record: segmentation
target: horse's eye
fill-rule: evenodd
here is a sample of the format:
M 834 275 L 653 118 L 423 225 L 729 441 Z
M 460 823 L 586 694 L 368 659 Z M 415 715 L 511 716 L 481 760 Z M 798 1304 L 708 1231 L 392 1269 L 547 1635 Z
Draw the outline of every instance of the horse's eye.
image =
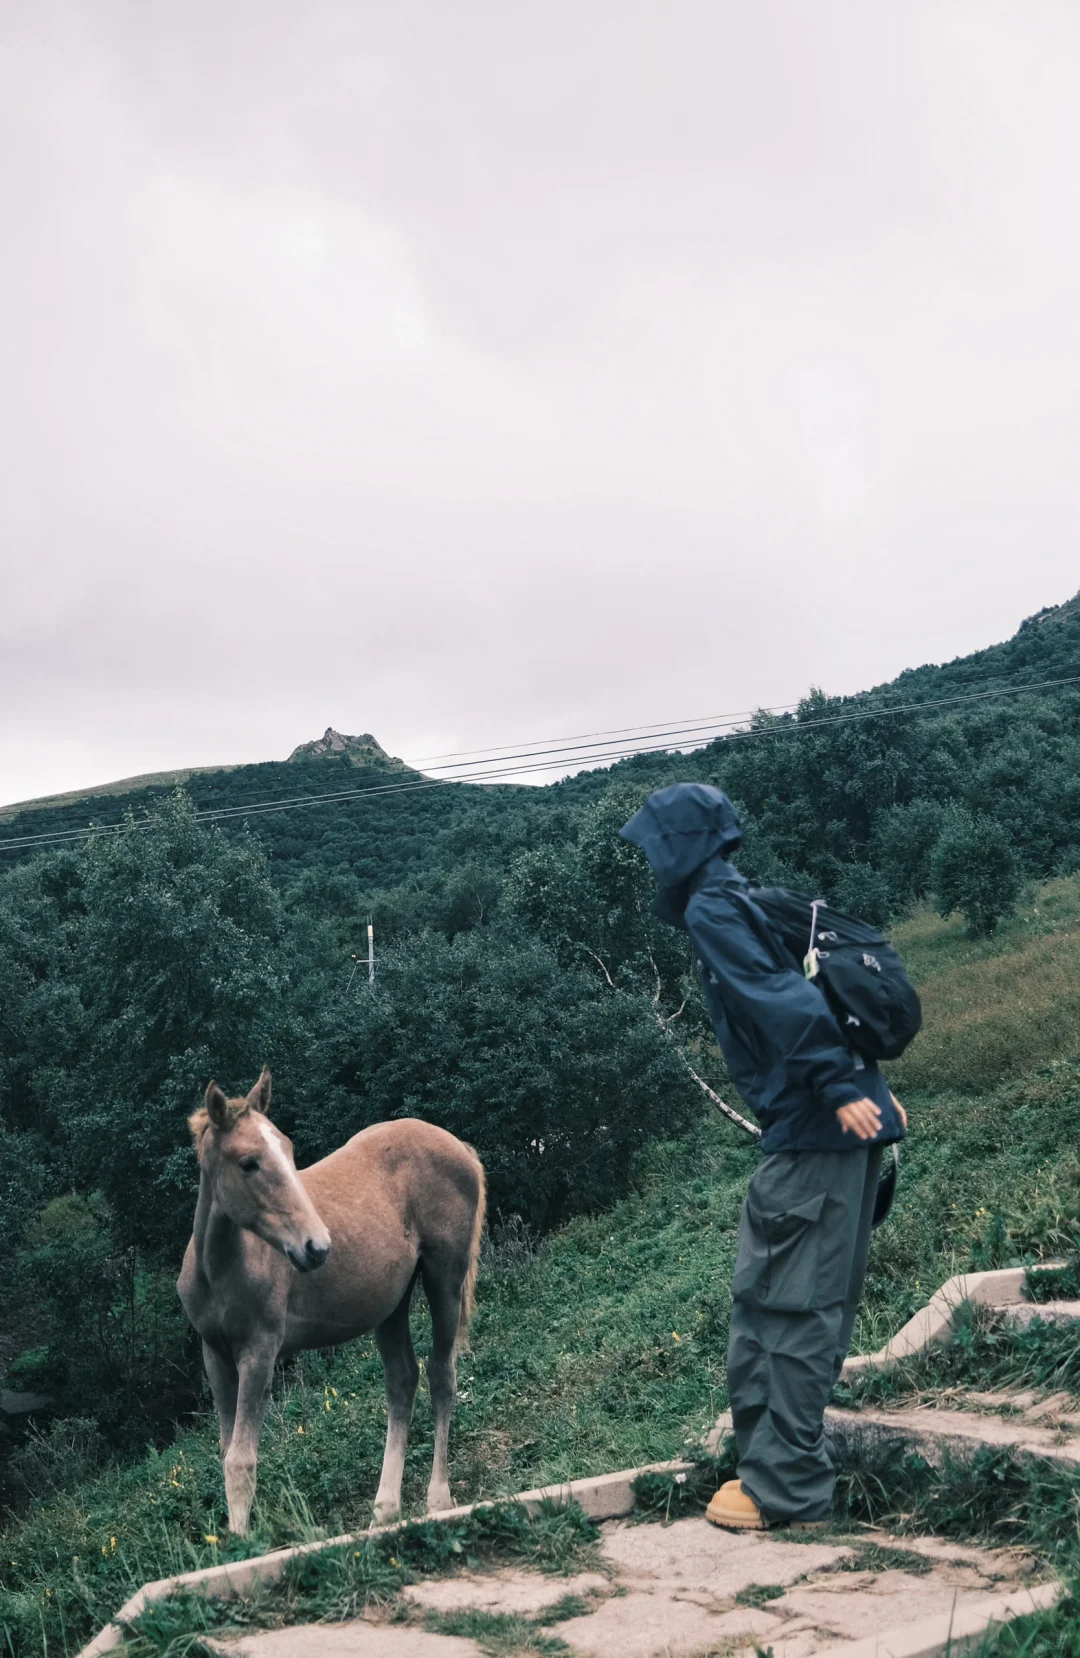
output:
M 249 1156 L 241 1159 L 239 1163 L 240 1169 L 246 1173 L 252 1173 L 257 1171 L 260 1166 L 258 1158 L 253 1156 Z

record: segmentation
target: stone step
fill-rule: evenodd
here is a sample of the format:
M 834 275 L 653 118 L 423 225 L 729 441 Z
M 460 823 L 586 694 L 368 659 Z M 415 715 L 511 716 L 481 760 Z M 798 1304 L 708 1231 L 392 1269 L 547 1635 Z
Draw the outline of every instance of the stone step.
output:
M 1064 1323 L 1080 1320 L 1080 1301 L 1072 1300 L 1033 1302 L 1007 1305 L 994 1309 L 1006 1326 L 1026 1328 L 1037 1320 L 1047 1324 Z
M 914 1356 L 948 1340 L 952 1333 L 958 1311 L 964 1304 L 984 1306 L 1012 1325 L 1026 1326 L 1038 1319 L 1051 1323 L 1080 1319 L 1080 1301 L 1033 1302 L 1026 1299 L 1026 1268 L 1008 1269 L 957 1275 L 946 1282 L 916 1314 L 879 1350 L 870 1354 L 851 1355 L 845 1362 L 842 1375 L 849 1378 L 867 1369 L 883 1367 Z M 1065 1263 L 1046 1263 L 1047 1270 Z
M 1035 1456 L 1074 1467 L 1080 1464 L 1080 1438 L 1067 1438 L 1050 1422 L 1033 1421 L 1022 1416 L 1006 1417 L 985 1413 L 917 1405 L 908 1408 L 848 1410 L 834 1407 L 825 1412 L 826 1433 L 843 1446 L 849 1459 L 880 1452 L 887 1446 L 901 1442 L 920 1453 L 930 1464 L 939 1464 L 946 1449 L 954 1455 L 971 1455 L 983 1447 L 1008 1449 L 1022 1456 Z

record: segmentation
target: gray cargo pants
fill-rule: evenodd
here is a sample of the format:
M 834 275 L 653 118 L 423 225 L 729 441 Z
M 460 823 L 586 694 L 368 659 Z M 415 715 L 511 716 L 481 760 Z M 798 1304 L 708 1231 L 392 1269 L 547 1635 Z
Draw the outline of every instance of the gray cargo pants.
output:
M 831 1510 L 836 1474 L 823 1426 L 824 1411 L 848 1350 L 865 1276 L 882 1147 L 874 1146 L 843 1151 L 765 1154 L 752 1180 L 741 1216 L 728 1353 L 729 1395 L 742 1484 L 767 1519 L 825 1519 Z

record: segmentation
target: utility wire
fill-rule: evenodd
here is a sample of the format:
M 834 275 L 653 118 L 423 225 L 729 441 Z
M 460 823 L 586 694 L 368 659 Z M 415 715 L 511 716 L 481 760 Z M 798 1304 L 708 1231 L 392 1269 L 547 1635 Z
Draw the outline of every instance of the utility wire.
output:
M 437 762 L 462 759 L 511 758 L 510 750 L 553 752 L 566 752 L 567 745 L 585 743 L 588 739 L 624 737 L 634 734 L 643 737 L 667 734 L 659 728 L 673 726 L 694 730 L 721 725 L 731 725 L 755 716 L 796 712 L 804 697 L 783 704 L 758 707 L 743 711 L 705 716 L 672 718 L 667 720 L 641 723 L 625 728 L 611 728 L 559 737 L 526 740 L 470 751 L 454 751 L 415 757 L 412 763 L 416 768 L 427 766 L 441 770 Z M 873 691 L 830 699 L 836 701 L 854 700 L 854 696 L 874 695 Z M 558 745 L 550 750 L 541 748 L 545 744 Z M 1010 675 L 996 675 L 995 679 L 1009 679 Z M 1013 674 L 1024 670 L 1013 670 Z
M 671 719 L 664 721 L 650 722 L 623 728 L 613 728 L 563 737 L 526 740 L 473 751 L 459 751 L 416 757 L 416 766 L 447 760 L 492 757 L 499 757 L 506 750 L 517 748 L 524 750 L 535 749 L 546 743 L 562 746 L 592 738 L 613 738 L 638 733 L 643 736 L 658 734 L 658 728 L 669 725 L 682 724 L 682 720 Z M 763 713 L 778 713 L 795 710 L 799 705 L 797 700 L 772 707 L 746 710 L 733 714 L 693 717 L 692 729 L 717 724 L 729 724 Z
M 198 821 L 213 822 L 256 816 L 271 812 L 445 787 L 448 782 L 493 783 L 530 773 L 554 770 L 566 764 L 566 756 L 577 751 L 568 747 L 554 758 L 523 765 L 502 762 L 486 769 L 474 769 L 460 777 L 442 777 L 262 801 L 196 811 Z M 929 699 L 806 719 L 777 720 L 769 725 L 730 730 L 719 739 L 726 743 L 768 737 L 781 737 L 831 726 L 969 704 L 996 698 L 1078 685 L 1079 675 L 942 698 Z M 124 822 L 0 839 L 0 850 L 20 850 L 30 845 L 53 846 L 75 842 L 103 832 L 123 832 L 132 826 Z M 589 755 L 594 766 L 644 753 L 669 751 L 665 742 L 637 743 Z M 506 755 L 503 762 L 532 757 Z M 701 741 L 686 746 L 697 749 L 705 745 Z
M 678 726 L 666 730 L 662 729 L 628 728 L 639 731 L 642 737 L 651 739 L 699 735 L 705 732 L 721 732 L 726 729 L 736 727 L 749 716 L 745 713 L 728 717 L 717 717 L 710 721 L 698 724 Z M 526 760 L 540 759 L 547 755 L 565 756 L 589 750 L 611 747 L 610 741 L 575 742 L 568 739 L 559 748 L 527 750 L 517 753 L 500 753 L 496 751 L 475 751 L 480 755 L 486 752 L 493 754 L 492 764 L 519 759 Z M 445 763 L 428 768 L 442 772 L 452 772 L 475 766 L 476 761 L 462 760 L 451 764 Z M 798 705 L 783 705 L 781 712 L 790 710 Z M 774 710 L 759 710 L 760 714 Z

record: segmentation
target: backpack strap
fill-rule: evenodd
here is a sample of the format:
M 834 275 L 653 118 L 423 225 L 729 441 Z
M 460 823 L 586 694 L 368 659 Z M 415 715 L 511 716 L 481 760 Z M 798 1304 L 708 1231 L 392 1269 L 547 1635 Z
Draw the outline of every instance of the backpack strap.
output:
M 815 948 L 816 927 L 819 908 L 826 902 L 821 899 L 814 899 L 811 904 L 811 922 L 808 949 L 803 961 L 804 976 L 812 982 L 817 976 L 820 969 L 819 951 Z

